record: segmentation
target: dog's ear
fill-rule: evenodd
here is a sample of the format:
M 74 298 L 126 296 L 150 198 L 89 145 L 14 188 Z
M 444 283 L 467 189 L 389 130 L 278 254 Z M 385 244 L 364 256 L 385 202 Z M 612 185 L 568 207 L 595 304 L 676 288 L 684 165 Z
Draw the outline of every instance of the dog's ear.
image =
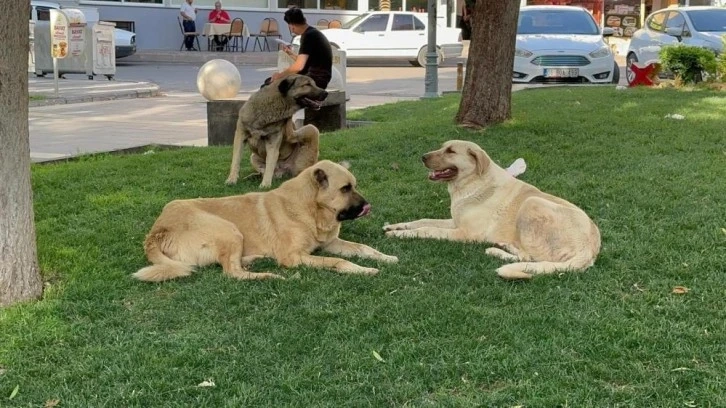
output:
M 478 149 L 474 150 L 475 149 L 468 149 L 468 154 L 473 157 L 476 167 L 476 173 L 481 176 L 489 166 L 491 160 L 487 156 L 482 150 Z
M 295 77 L 289 76 L 279 83 L 278 88 L 282 96 L 286 96 L 288 91 L 291 89 L 296 79 Z
M 328 186 L 328 177 L 324 170 L 320 169 L 316 169 L 314 172 L 314 176 L 316 181 L 321 188 L 327 188 Z

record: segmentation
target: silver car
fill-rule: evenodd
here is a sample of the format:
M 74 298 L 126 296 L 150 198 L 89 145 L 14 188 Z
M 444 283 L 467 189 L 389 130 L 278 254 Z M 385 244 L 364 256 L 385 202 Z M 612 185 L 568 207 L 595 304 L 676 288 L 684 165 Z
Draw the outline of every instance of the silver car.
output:
M 702 47 L 712 50 L 717 54 L 723 52 L 722 36 L 726 34 L 726 8 L 712 7 L 692 7 L 670 8 L 656 11 L 646 18 L 644 28 L 637 30 L 631 39 L 626 58 L 628 67 L 634 62 L 650 63 L 658 61 L 661 48 L 666 45 L 683 44 Z
M 542 82 L 611 83 L 617 83 L 619 79 L 619 70 L 610 47 L 604 42 L 604 36 L 613 35 L 613 28 L 606 28 L 601 31 L 591 14 L 585 8 L 568 6 L 525 6 L 520 9 L 517 31 L 514 64 L 513 81 L 519 83 Z

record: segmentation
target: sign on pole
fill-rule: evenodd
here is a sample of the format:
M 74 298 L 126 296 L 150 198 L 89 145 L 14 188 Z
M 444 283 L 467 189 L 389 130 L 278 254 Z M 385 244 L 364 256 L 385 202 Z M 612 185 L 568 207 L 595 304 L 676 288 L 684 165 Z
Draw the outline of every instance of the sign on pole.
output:
M 85 17 L 81 11 L 77 9 L 50 9 L 51 51 L 51 55 L 53 59 L 54 78 L 55 86 L 55 96 L 58 97 L 58 71 L 57 60 L 66 58 L 70 52 L 75 56 L 81 55 L 83 49 L 84 33 L 84 28 L 86 24 Z

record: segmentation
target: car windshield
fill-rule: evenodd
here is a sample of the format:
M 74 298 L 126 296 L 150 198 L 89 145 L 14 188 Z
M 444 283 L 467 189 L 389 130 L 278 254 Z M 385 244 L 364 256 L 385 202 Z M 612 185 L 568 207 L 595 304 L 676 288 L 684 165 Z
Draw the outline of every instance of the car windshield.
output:
M 518 23 L 517 34 L 576 34 L 595 35 L 599 34 L 599 30 L 593 18 L 584 10 L 529 10 L 525 11 L 521 11 Z
M 726 9 L 721 10 L 692 10 L 688 12 L 688 14 L 693 24 L 694 30 L 701 32 L 726 32 Z
M 344 24 L 342 26 L 343 29 L 349 29 L 356 24 L 369 15 L 367 14 L 369 13 L 365 13 L 351 20 Z

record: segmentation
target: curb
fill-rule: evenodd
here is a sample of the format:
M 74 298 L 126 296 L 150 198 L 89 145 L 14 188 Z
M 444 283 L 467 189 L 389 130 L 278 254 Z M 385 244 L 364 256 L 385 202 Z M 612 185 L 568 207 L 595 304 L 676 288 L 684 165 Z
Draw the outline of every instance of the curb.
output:
M 204 51 L 198 52 L 180 52 L 161 50 L 156 51 L 150 50 L 148 51 L 141 51 L 119 60 L 120 63 L 200 63 L 202 64 L 215 59 L 224 59 L 236 65 L 249 66 L 277 66 L 278 52 L 208 52 Z
M 84 95 L 61 97 L 56 98 L 50 97 L 40 100 L 29 100 L 29 108 L 65 104 L 92 102 L 109 101 L 114 100 L 125 99 L 146 98 L 160 96 L 162 94 L 158 86 L 152 88 L 147 90 L 142 90 L 122 91 L 104 94 L 90 95 Z

